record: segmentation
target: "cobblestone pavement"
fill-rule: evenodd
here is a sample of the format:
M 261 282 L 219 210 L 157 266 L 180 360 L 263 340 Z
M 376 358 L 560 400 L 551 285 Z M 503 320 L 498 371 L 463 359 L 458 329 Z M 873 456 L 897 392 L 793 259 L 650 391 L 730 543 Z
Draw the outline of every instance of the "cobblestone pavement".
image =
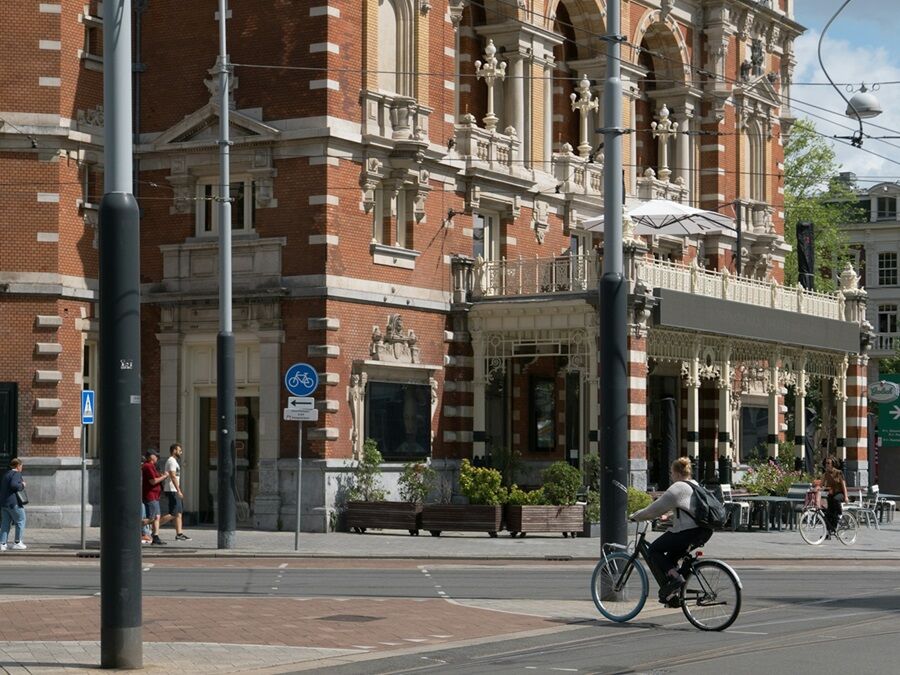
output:
M 548 618 L 469 607 L 439 599 L 410 600 L 359 598 L 271 598 L 263 599 L 178 597 L 144 597 L 143 617 L 144 657 L 147 667 L 171 671 L 175 666 L 184 672 L 250 672 L 260 669 L 278 669 L 326 658 L 343 657 L 415 647 L 434 647 L 471 639 L 499 636 L 552 627 L 560 622 Z M 99 661 L 100 603 L 97 597 L 54 598 L 29 598 L 7 596 L 0 599 L 0 611 L 16 620 L 0 623 L 0 670 L 7 672 L 52 673 L 95 668 Z

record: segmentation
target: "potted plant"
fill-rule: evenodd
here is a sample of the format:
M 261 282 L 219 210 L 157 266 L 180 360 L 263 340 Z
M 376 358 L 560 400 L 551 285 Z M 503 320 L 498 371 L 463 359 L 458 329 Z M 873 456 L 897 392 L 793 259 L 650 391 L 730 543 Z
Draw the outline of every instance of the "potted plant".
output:
M 566 536 L 581 532 L 584 526 L 584 506 L 576 502 L 582 479 L 579 471 L 566 462 L 560 461 L 545 469 L 542 475 L 544 483 L 539 496 L 540 501 L 534 502 L 530 493 L 525 493 L 524 498 L 527 503 L 511 504 L 506 507 L 506 527 L 514 535 L 519 532 L 522 537 L 528 532 L 559 532 Z M 516 501 L 522 501 L 516 494 Z
M 381 472 L 382 456 L 377 446 L 377 442 L 372 439 L 365 439 L 361 456 L 353 470 L 353 482 L 348 491 L 348 500 L 346 506 L 346 518 L 347 526 L 350 530 L 362 534 L 369 528 L 390 527 L 384 522 L 391 523 L 390 518 L 384 517 L 393 510 L 394 504 L 385 500 L 386 493 L 381 484 Z
M 460 491 L 468 500 L 469 504 L 429 504 L 424 506 L 422 513 L 422 528 L 430 531 L 433 536 L 439 536 L 444 531 L 486 531 L 494 538 L 502 526 L 502 505 L 506 502 L 508 491 L 501 485 L 502 479 L 500 472 L 495 469 L 484 467 L 475 467 L 467 460 L 463 460 L 460 470 Z

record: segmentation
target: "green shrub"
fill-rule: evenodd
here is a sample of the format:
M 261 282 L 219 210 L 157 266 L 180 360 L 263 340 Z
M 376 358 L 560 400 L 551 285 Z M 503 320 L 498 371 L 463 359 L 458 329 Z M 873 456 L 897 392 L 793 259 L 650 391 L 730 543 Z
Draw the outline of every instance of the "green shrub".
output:
M 491 467 L 498 470 L 501 474 L 502 480 L 502 485 L 508 487 L 514 484 L 516 474 L 521 464 L 521 453 L 517 450 L 504 447 L 494 447 L 489 451 L 488 459 Z
M 639 510 L 645 508 L 651 504 L 653 500 L 650 494 L 636 488 L 629 486 L 627 490 L 627 514 L 630 515 Z
M 398 482 L 400 496 L 403 501 L 416 504 L 423 503 L 431 491 L 437 476 L 436 471 L 426 464 L 421 462 L 410 462 L 405 465 Z
M 581 474 L 579 470 L 564 461 L 559 461 L 552 464 L 542 472 L 544 494 L 548 504 L 557 505 L 570 505 L 575 504 L 581 485 Z
M 508 495 L 506 503 L 510 505 L 541 505 L 545 503 L 545 499 L 544 492 L 542 488 L 526 492 L 514 484 L 509 489 Z
M 583 460 L 583 469 L 584 485 L 588 487 L 591 491 L 599 492 L 600 487 L 601 467 L 601 463 L 599 455 L 595 454 L 587 454 Z
M 598 523 L 600 519 L 600 493 L 592 488 L 587 492 L 586 503 L 584 511 L 586 521 L 592 523 Z
M 461 493 L 467 497 L 470 504 L 483 505 L 501 505 L 505 503 L 507 498 L 507 490 L 501 486 L 502 478 L 500 472 L 495 469 L 484 467 L 475 467 L 465 458 L 461 464 L 459 481 Z
M 353 471 L 353 484 L 348 491 L 348 500 L 353 501 L 380 501 L 386 499 L 386 491 L 381 487 L 380 480 L 382 471 L 381 466 L 383 459 L 375 440 L 371 439 L 365 439 L 362 454 Z

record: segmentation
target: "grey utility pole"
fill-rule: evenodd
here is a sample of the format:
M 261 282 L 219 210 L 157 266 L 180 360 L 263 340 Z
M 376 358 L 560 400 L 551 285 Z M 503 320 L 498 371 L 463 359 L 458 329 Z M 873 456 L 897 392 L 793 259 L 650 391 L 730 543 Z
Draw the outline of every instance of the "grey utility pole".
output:
M 140 447 L 141 437 L 139 235 L 139 209 L 133 193 L 133 161 L 131 0 L 105 0 L 103 8 L 104 28 L 105 186 L 99 212 L 99 272 L 100 344 L 98 420 L 101 456 L 101 667 L 134 669 L 142 667 L 142 591 L 140 535 L 141 508 Z
M 603 271 L 599 284 L 600 308 L 599 324 L 600 332 L 599 374 L 601 486 L 601 542 L 625 544 L 627 540 L 626 516 L 628 472 L 627 385 L 627 287 L 623 272 L 623 202 L 624 194 L 622 143 L 622 95 L 620 50 L 620 0 L 610 0 L 607 4 L 607 63 L 604 90 L 604 197 L 604 226 Z
M 220 174 L 218 209 L 219 260 L 219 331 L 217 338 L 217 441 L 218 454 L 217 471 L 218 530 L 217 543 L 219 549 L 234 549 L 236 541 L 235 464 L 235 345 L 232 330 L 232 257 L 230 181 L 230 158 L 229 119 L 230 115 L 229 72 L 226 39 L 227 1 L 219 0 L 219 43 L 220 49 L 217 65 L 219 78 Z

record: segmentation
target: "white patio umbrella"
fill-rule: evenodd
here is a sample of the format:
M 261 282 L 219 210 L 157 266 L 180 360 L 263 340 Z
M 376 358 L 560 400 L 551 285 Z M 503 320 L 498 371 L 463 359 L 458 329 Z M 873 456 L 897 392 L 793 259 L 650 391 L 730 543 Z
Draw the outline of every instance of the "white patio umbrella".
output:
M 734 230 L 735 226 L 732 219 L 722 214 L 712 211 L 704 210 L 666 200 L 657 199 L 648 201 L 625 213 L 635 224 L 635 235 L 671 235 L 680 236 L 693 235 L 716 230 Z M 582 227 L 589 231 L 603 232 L 604 215 L 583 222 Z

